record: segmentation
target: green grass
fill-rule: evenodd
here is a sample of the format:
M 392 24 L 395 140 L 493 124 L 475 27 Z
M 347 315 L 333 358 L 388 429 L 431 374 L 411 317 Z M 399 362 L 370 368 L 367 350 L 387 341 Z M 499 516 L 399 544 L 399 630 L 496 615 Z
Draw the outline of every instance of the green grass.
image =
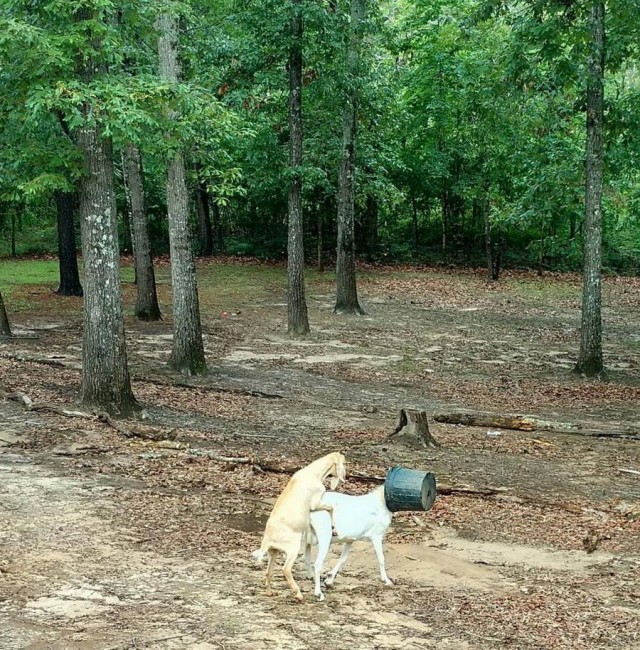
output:
M 57 284 L 59 280 L 59 268 L 57 260 L 6 260 L 0 260 L 0 287 L 5 288 L 9 288 L 21 285 L 42 285 Z

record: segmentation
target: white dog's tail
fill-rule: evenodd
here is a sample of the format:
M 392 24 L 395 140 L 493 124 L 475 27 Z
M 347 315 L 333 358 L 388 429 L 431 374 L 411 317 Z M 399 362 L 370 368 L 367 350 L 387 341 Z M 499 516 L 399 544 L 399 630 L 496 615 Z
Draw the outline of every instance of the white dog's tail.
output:
M 256 560 L 257 564 L 261 566 L 263 563 L 266 554 L 268 549 L 266 548 L 261 547 L 261 548 L 252 552 L 252 557 Z

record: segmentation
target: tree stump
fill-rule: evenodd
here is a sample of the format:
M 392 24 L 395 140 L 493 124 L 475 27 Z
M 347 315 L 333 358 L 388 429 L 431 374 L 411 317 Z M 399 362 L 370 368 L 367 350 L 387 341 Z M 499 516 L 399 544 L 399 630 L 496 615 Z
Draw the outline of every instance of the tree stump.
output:
M 388 441 L 403 444 L 410 447 L 431 448 L 438 447 L 439 443 L 434 439 L 429 429 L 427 416 L 426 412 L 412 409 L 401 409 L 399 413 L 399 419 L 396 428 L 387 438 Z

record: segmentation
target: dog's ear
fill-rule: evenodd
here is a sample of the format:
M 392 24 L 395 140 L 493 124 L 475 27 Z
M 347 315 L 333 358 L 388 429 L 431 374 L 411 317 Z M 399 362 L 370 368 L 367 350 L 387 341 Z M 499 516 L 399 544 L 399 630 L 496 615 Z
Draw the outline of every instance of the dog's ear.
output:
M 346 479 L 346 470 L 345 459 L 342 454 L 337 454 L 336 461 L 333 470 L 333 476 L 330 480 L 330 484 L 331 490 L 335 490 L 342 481 L 343 483 Z

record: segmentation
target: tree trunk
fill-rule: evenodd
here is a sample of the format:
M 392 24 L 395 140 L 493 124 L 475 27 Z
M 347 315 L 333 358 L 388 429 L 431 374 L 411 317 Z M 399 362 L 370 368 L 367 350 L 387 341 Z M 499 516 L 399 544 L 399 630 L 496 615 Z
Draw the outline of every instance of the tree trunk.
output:
M 603 178 L 603 148 L 605 33 L 604 0 L 594 0 L 592 5 L 590 50 L 588 69 L 587 98 L 587 120 L 585 215 L 581 341 L 579 357 L 575 371 L 590 377 L 599 376 L 603 371 L 601 300 L 602 230 L 601 199 Z
M 74 218 L 76 202 L 76 197 L 74 193 L 57 190 L 55 196 L 57 219 L 59 271 L 60 282 L 56 293 L 66 296 L 83 296 L 83 291 L 79 275 L 76 249 L 76 240 Z
M 347 95 L 343 113 L 343 134 L 338 201 L 338 225 L 336 270 L 337 276 L 337 293 L 334 313 L 357 314 L 365 314 L 358 302 L 356 280 L 354 224 L 355 202 L 355 176 L 358 100 L 358 90 L 361 46 L 364 15 L 364 0 L 351 0 L 351 27 L 346 56 Z
M 177 151 L 169 161 L 167 177 L 167 205 L 169 224 L 170 250 L 173 293 L 173 345 L 169 366 L 185 374 L 205 374 L 206 366 L 201 327 L 195 265 L 188 219 L 188 199 L 183 152 Z M 160 78 L 175 86 L 178 82 L 180 75 L 180 66 L 178 58 L 178 20 L 174 15 L 164 14 L 157 19 Z
M 199 174 L 199 164 L 195 168 L 197 178 L 196 197 L 196 206 L 198 218 L 200 237 L 200 254 L 203 256 L 211 256 L 213 253 L 213 235 L 210 211 L 209 195 L 205 181 Z
M 387 438 L 387 440 L 413 447 L 438 447 L 439 445 L 430 432 L 428 424 L 427 412 L 413 409 L 401 409 L 399 413 L 399 418 L 398 423 L 395 429 Z
M 11 257 L 17 257 L 16 246 L 16 209 L 14 208 L 11 212 L 11 224 L 10 239 Z
M 288 248 L 287 253 L 288 263 L 287 268 L 288 290 L 288 334 L 296 336 L 306 334 L 310 332 L 305 294 L 304 273 L 304 256 L 302 202 L 302 178 L 301 174 L 302 156 L 302 45 L 303 26 L 301 4 L 301 0 L 293 0 L 293 14 L 291 26 L 292 40 L 289 55 L 289 113 L 290 143 L 289 162 L 291 173 L 291 182 L 288 201 Z
M 213 226 L 216 234 L 217 250 L 218 253 L 223 253 L 225 249 L 224 244 L 224 240 L 222 218 L 221 211 L 220 207 L 214 197 L 213 202 Z
M 120 283 L 117 221 L 113 180 L 113 161 L 110 141 L 101 137 L 96 126 L 88 125 L 77 130 L 76 137 L 78 146 L 83 155 L 86 168 L 79 187 L 85 295 L 84 312 L 82 392 L 81 397 L 82 404 L 124 416 L 129 415 L 137 406 L 131 388 L 127 364 Z
M 413 227 L 414 249 L 417 251 L 420 242 L 419 239 L 419 224 L 418 217 L 417 204 L 415 196 L 412 196 L 412 221 Z
M 493 248 L 491 236 L 491 226 L 489 216 L 489 212 L 486 200 L 481 198 L 479 207 L 482 213 L 484 227 L 485 249 L 487 264 L 488 278 L 491 282 L 496 280 L 493 256 Z
M 446 190 L 443 190 L 441 194 L 441 205 L 442 219 L 441 242 L 441 249 L 444 257 L 447 252 L 447 247 L 448 217 L 449 213 L 448 194 Z
M 375 195 L 368 193 L 366 199 L 366 204 L 363 219 L 363 238 L 368 260 L 370 261 L 374 260 L 378 245 L 378 218 L 379 210 L 378 201 Z
M 2 294 L 0 291 L 0 336 L 10 337 L 12 334 Z
M 323 213 L 322 208 L 319 204 L 318 208 L 317 219 L 317 266 L 319 274 L 324 272 L 324 252 L 323 229 Z
M 143 181 L 140 151 L 138 147 L 130 142 L 123 147 L 123 175 L 128 198 L 130 214 L 130 222 L 132 226 L 132 245 L 134 253 L 135 272 L 137 288 L 137 295 L 135 309 L 135 315 L 139 320 L 148 321 L 157 321 L 162 319 L 158 302 L 153 261 L 151 253 L 148 225 L 148 220 L 145 208 Z

